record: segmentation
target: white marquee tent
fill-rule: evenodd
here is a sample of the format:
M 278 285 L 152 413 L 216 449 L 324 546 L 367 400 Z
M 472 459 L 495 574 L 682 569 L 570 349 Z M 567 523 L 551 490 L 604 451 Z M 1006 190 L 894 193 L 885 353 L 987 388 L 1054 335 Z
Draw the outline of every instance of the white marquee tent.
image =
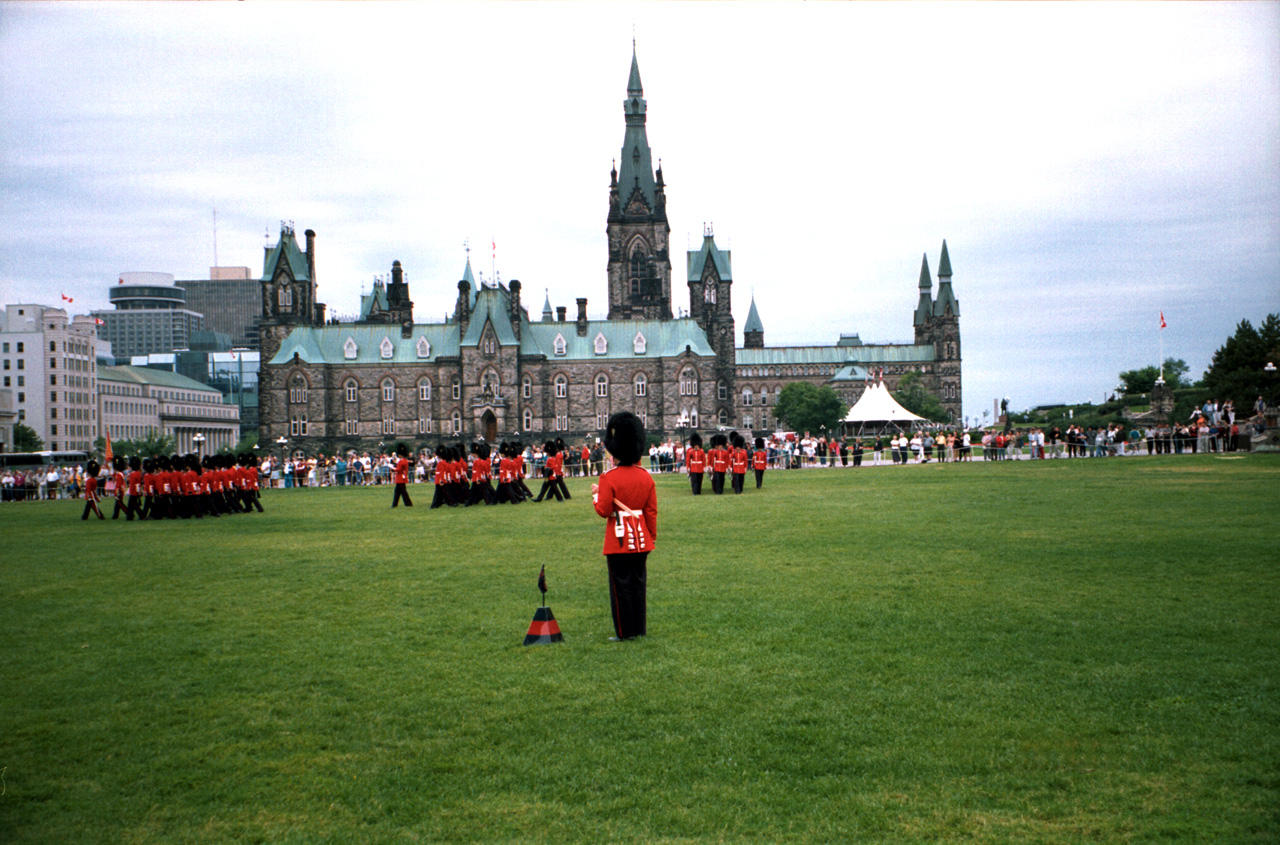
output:
M 881 381 L 877 381 L 867 388 L 859 399 L 842 420 L 845 425 L 860 432 L 866 426 L 887 426 L 899 427 L 906 423 L 919 422 L 928 423 L 926 419 L 910 412 L 896 401 Z

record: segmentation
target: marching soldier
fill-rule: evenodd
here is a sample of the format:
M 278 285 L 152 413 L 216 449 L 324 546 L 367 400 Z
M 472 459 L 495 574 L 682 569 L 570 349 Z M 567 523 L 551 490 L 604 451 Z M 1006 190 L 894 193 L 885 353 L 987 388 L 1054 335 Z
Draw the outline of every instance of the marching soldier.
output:
M 702 447 L 702 439 L 698 433 L 694 432 L 690 437 L 690 445 L 686 453 L 686 465 L 690 480 L 692 495 L 698 496 L 701 492 L 706 463 L 706 454 Z

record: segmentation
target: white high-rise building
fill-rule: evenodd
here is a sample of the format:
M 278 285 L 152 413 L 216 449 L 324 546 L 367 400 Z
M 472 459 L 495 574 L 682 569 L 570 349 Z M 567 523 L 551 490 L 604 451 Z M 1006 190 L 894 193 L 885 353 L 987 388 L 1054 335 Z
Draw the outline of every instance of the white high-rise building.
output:
M 0 315 L 0 389 L 12 390 L 15 421 L 33 429 L 49 450 L 90 450 L 98 436 L 97 388 L 96 383 L 98 341 L 95 320 L 86 314 L 69 317 L 65 309 L 37 304 L 9 304 Z

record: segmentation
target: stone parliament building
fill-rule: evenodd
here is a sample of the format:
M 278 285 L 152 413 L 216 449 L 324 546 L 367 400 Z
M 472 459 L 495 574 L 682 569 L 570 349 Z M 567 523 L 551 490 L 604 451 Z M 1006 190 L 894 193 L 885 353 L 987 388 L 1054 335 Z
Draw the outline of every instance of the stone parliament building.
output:
M 730 251 L 719 249 L 709 228 L 699 249 L 686 253 L 687 316 L 673 316 L 672 271 L 663 169 L 652 167 L 638 63 L 633 55 L 624 108 L 625 130 L 621 158 L 611 173 L 608 218 L 608 310 L 606 320 L 587 319 L 587 298 L 577 298 L 574 318 L 545 301 L 538 319 L 531 319 L 519 281 L 476 283 L 468 260 L 460 281 L 454 313 L 443 322 L 417 323 L 401 262 L 393 262 L 389 279 L 362 298 L 360 317 L 350 322 L 326 321 L 325 306 L 318 301 L 315 232 L 306 230 L 304 251 L 290 225 L 283 225 L 277 244 L 266 249 L 261 286 L 260 442 L 267 448 L 285 436 L 290 453 L 310 454 L 388 448 L 401 440 L 422 450 L 442 439 L 538 441 L 562 436 L 569 443 L 596 436 L 612 412 L 628 408 L 642 418 L 650 432 L 675 437 L 720 426 L 765 433 L 779 426 L 771 408 L 784 385 L 799 380 L 830 387 L 852 405 L 877 373 L 892 391 L 904 374 L 914 371 L 955 420 L 961 418 L 961 358 L 958 301 L 952 292 L 950 260 L 944 240 L 939 261 L 936 298 L 926 255 L 922 265 L 912 344 L 864 344 L 857 335 L 842 335 L 834 346 L 768 347 L 753 297 L 739 347 L 731 300 L 733 281 Z

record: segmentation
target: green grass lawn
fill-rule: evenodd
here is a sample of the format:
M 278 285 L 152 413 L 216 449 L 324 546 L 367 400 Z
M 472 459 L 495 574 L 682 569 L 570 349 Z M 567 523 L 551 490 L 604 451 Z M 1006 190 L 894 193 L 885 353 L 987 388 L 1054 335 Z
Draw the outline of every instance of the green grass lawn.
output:
M 572 502 L 429 511 L 429 487 L 413 487 L 417 507 L 390 511 L 391 488 L 264 491 L 265 514 L 186 523 L 81 522 L 74 501 L 0 506 L 0 683 L 0 842 L 994 842 L 1276 842 L 1280 835 L 1280 457 L 1255 455 L 1059 461 L 769 472 L 761 492 L 692 499 L 683 477 L 659 476 L 659 546 L 650 559 L 648 638 L 612 644 L 601 536 L 585 480 L 571 478 Z M 564 644 L 523 648 L 544 562 Z

